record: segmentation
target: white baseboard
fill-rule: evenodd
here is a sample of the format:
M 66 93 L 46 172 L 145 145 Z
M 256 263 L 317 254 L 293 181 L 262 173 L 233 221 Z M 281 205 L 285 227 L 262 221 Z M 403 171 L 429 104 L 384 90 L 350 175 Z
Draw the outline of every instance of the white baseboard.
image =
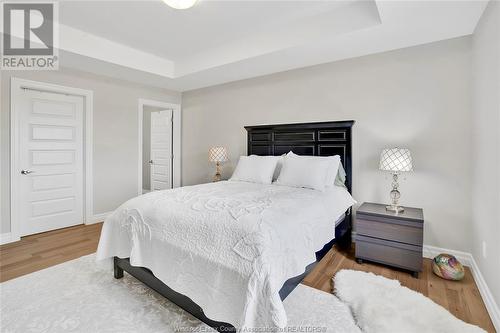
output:
M 11 233 L 4 233 L 0 234 L 0 245 L 1 245 L 18 241 L 21 239 L 18 237 L 13 237 Z
M 467 266 L 471 268 L 473 259 L 472 255 L 469 253 L 464 252 L 460 251 L 437 247 L 428 245 L 424 245 L 423 248 L 423 254 L 424 258 L 427 258 L 432 259 L 438 255 L 442 253 L 445 253 L 450 254 L 454 256 L 465 266 Z
M 93 216 L 88 219 L 87 220 L 85 224 L 88 225 L 89 225 L 102 222 L 111 214 L 114 213 L 111 211 L 109 212 L 107 212 L 93 215 Z
M 497 332 L 500 332 L 500 310 L 491 292 L 486 283 L 476 262 L 472 256 L 471 257 L 472 261 L 470 267 L 473 277 L 479 290 L 488 312 L 495 328 Z

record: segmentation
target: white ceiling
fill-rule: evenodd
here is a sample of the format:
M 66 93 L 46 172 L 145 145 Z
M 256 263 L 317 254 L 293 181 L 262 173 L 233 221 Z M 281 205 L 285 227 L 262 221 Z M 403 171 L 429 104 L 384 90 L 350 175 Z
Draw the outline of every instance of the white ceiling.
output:
M 312 18 L 321 13 L 330 12 L 346 4 L 342 2 L 326 1 L 294 1 L 290 2 L 280 1 L 207 1 L 200 0 L 196 6 L 187 10 L 176 10 L 169 7 L 161 1 L 99 1 L 95 2 L 83 1 L 66 1 L 60 3 L 60 19 L 61 23 L 116 42 L 178 62 L 195 54 L 205 53 L 209 50 L 235 43 L 263 31 L 272 32 L 284 26 L 291 26 L 301 22 L 299 20 Z
M 367 0 L 323 1 L 230 1 L 201 0 L 191 9 L 175 10 L 158 1 L 59 1 L 61 65 L 142 83 L 183 91 L 276 72 L 401 48 L 472 34 L 488 1 L 389 1 Z

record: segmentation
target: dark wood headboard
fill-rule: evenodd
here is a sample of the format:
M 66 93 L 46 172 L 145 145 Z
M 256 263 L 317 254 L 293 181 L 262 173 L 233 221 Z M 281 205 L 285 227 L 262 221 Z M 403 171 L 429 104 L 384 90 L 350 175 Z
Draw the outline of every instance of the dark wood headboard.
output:
M 354 123 L 353 119 L 348 121 L 337 121 L 305 123 L 249 126 L 244 126 L 248 133 L 247 138 L 248 145 L 247 150 L 247 155 L 271 155 L 278 156 L 292 151 L 299 155 L 324 156 L 340 155 L 342 163 L 346 172 L 346 185 L 351 194 L 352 186 L 352 167 L 351 144 L 351 133 Z

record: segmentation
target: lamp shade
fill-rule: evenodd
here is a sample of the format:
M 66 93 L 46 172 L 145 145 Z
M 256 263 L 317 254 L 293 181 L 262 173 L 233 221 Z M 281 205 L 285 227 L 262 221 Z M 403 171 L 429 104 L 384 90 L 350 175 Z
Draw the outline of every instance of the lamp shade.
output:
M 213 147 L 209 149 L 209 154 L 208 152 L 210 162 L 224 162 L 228 160 L 227 148 L 219 146 L 217 147 Z
M 403 148 L 391 148 L 383 150 L 380 156 L 380 162 L 379 169 L 384 171 L 399 172 L 404 172 L 413 171 L 413 167 L 411 154 L 409 149 Z

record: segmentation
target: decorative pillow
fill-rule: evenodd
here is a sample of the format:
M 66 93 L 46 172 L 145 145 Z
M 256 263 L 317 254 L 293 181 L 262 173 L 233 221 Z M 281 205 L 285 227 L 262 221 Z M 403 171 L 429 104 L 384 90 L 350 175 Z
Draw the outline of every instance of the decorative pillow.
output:
M 293 158 L 300 158 L 307 159 L 312 161 L 317 160 L 326 160 L 330 162 L 330 166 L 328 170 L 328 174 L 326 180 L 325 187 L 333 186 L 335 185 L 344 186 L 345 180 L 345 169 L 340 170 L 341 166 L 340 155 L 328 156 L 313 156 L 297 155 L 291 151 L 285 156 Z
M 342 164 L 339 160 L 339 166 L 337 174 L 334 183 L 336 186 L 345 187 L 346 175 L 345 169 L 344 169 Z
M 257 183 L 267 184 L 271 184 L 276 167 L 279 157 L 273 156 L 262 156 L 252 155 L 250 156 L 241 156 L 231 178 L 228 180 L 233 181 L 243 181 Z
M 312 159 L 308 158 L 285 156 L 283 163 L 283 167 L 275 184 L 297 187 L 309 188 L 321 191 L 325 190 L 332 162 L 328 159 Z

